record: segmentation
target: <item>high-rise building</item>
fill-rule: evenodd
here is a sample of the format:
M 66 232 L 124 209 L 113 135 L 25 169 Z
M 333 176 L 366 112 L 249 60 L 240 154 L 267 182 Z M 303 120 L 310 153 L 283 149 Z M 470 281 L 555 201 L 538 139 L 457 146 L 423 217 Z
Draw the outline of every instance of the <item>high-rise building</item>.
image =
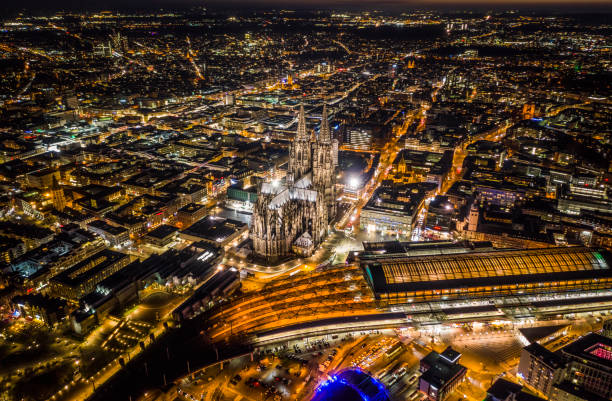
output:
M 353 149 L 362 150 L 370 150 L 372 146 L 373 138 L 372 130 L 366 126 L 357 126 L 349 128 L 346 137 L 345 146 Z
M 58 179 L 60 174 L 59 170 L 49 168 L 45 168 L 27 174 L 27 184 L 35 188 L 44 189 L 51 188 L 53 182 L 53 178 Z
M 104 57 L 108 58 L 112 57 L 112 47 L 110 42 L 104 42 L 94 46 L 93 51 L 93 52 L 94 57 Z
M 79 102 L 77 97 L 74 91 L 65 91 L 62 95 L 62 102 L 66 108 L 73 109 L 78 109 L 79 107 Z
M 612 319 L 607 319 L 603 324 L 603 326 L 602 335 L 608 338 L 612 339 Z
M 518 376 L 522 378 L 526 383 L 536 390 L 545 395 L 550 395 L 554 382 L 557 382 L 562 375 L 564 366 L 563 359 L 558 355 L 550 351 L 538 343 L 533 343 L 522 350 L 518 369 Z
M 567 364 L 565 377 L 565 381 L 577 386 L 583 390 L 581 391 L 599 395 L 607 399 L 612 398 L 612 339 L 595 333 L 591 333 L 563 347 L 560 352 Z
M 125 53 L 129 50 L 128 42 L 127 38 L 121 35 L 120 32 L 116 32 L 115 34 L 111 36 L 111 42 L 112 48 L 113 50 L 118 52 Z
M 59 185 L 55 176 L 53 176 L 52 181 L 51 189 L 52 193 L 52 199 L 54 208 L 59 211 L 63 211 L 66 205 L 66 203 L 63 189 Z
M 336 214 L 335 196 L 335 187 L 336 179 L 331 134 L 328 123 L 327 108 L 324 107 L 320 132 L 318 138 L 312 140 L 307 132 L 304 108 L 300 106 L 297 134 L 290 146 L 290 156 L 286 182 L 282 183 L 277 180 L 271 180 L 261 184 L 254 209 L 250 235 L 253 241 L 253 247 L 256 255 L 268 261 L 272 262 L 295 253 L 307 256 L 321 243 L 327 234 L 330 221 Z
M 591 333 L 571 343 L 554 353 L 537 343 L 533 343 L 523 349 L 518 368 L 518 376 L 522 378 L 527 385 L 547 396 L 551 401 L 593 401 L 608 400 L 612 398 L 612 339 L 595 333 Z

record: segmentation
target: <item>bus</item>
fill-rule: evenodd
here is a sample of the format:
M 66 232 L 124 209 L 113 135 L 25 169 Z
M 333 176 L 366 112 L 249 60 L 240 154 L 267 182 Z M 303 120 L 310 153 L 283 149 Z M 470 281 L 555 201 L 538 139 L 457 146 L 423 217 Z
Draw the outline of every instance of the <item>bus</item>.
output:
M 403 350 L 403 346 L 401 342 L 399 342 L 395 345 L 385 353 L 385 356 L 390 359 L 395 357 L 399 355 Z

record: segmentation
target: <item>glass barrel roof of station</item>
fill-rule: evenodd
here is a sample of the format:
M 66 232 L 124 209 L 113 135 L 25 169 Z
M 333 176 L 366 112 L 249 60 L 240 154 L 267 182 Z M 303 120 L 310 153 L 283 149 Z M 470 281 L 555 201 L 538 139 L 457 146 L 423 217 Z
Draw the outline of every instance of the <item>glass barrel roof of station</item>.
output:
M 446 280 L 518 275 L 525 274 L 537 274 L 561 272 L 584 270 L 595 270 L 609 268 L 604 257 L 598 252 L 585 248 L 567 249 L 562 250 L 558 249 L 502 251 L 492 252 L 479 252 L 456 255 L 439 255 L 435 257 L 418 258 L 418 257 L 386 262 L 381 261 L 383 273 L 388 284 L 412 282 Z

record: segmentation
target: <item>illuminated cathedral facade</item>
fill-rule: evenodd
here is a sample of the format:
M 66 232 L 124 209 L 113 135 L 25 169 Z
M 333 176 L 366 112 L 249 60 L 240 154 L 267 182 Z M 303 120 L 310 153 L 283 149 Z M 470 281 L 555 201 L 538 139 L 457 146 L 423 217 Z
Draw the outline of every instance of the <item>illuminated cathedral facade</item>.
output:
M 330 223 L 336 214 L 336 177 L 337 149 L 332 138 L 328 121 L 327 106 L 323 108 L 321 125 L 318 137 L 308 135 L 303 105 L 299 109 L 297 133 L 290 146 L 289 163 L 285 182 L 271 181 L 264 182 L 259 189 L 256 203 L 254 207 L 250 235 L 253 242 L 254 253 L 259 257 L 269 262 L 274 262 L 295 254 L 302 256 L 310 256 L 328 234 Z

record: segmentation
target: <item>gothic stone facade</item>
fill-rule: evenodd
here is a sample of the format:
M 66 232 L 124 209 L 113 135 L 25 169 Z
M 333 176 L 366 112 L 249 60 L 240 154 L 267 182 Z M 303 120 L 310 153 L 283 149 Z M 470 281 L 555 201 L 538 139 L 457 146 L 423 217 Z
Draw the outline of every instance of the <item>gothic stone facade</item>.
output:
M 275 261 L 292 254 L 297 245 L 301 249 L 315 249 L 327 235 L 329 223 L 336 213 L 336 196 L 335 187 L 336 181 L 334 148 L 328 121 L 326 105 L 324 106 L 320 131 L 318 138 L 311 138 L 307 133 L 303 106 L 301 105 L 298 120 L 298 128 L 296 136 L 290 146 L 289 165 L 285 183 L 265 182 L 260 187 L 252 218 L 251 235 L 255 254 L 269 261 Z

